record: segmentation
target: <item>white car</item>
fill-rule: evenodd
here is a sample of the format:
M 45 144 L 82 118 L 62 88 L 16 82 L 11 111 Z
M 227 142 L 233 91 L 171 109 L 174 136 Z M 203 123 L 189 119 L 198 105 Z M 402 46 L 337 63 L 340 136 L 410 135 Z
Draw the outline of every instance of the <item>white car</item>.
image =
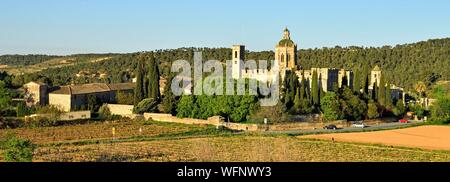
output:
M 363 128 L 368 127 L 363 123 L 355 123 L 351 125 L 353 128 Z

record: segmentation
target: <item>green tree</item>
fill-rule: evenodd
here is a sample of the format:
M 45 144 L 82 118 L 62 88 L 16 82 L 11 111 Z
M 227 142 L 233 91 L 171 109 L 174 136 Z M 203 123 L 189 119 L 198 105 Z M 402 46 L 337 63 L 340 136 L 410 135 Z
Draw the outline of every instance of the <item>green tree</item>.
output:
M 195 97 L 191 95 L 182 95 L 178 104 L 177 105 L 177 110 L 176 108 L 177 113 L 177 117 L 182 118 L 195 118 L 197 115 L 198 110 L 198 106 L 196 106 Z
M 355 70 L 354 74 L 353 83 L 353 90 L 354 92 L 359 94 L 361 89 L 360 83 L 361 83 L 360 77 L 360 73 L 359 70 Z
M 170 75 L 165 86 L 164 91 L 162 102 L 163 108 L 165 113 L 169 113 L 175 115 L 176 115 L 176 110 L 177 100 L 171 89 L 171 85 L 173 77 L 171 76 Z
M 11 93 L 9 89 L 5 87 L 7 86 L 6 85 L 4 81 L 0 80 L 0 110 L 3 110 L 9 107 L 12 99 L 11 97 Z
M 301 104 L 300 93 L 300 89 L 297 89 L 297 92 L 295 96 L 294 103 L 294 109 L 295 113 L 300 113 L 301 111 L 301 106 L 302 102 Z
M 148 112 L 154 112 L 158 109 L 157 108 L 158 103 L 156 99 L 150 98 L 146 98 L 148 99 L 145 99 L 140 102 L 133 108 L 133 112 L 137 114 L 142 114 Z
M 386 96 L 385 97 L 385 105 L 388 110 L 391 110 L 393 108 L 392 93 L 391 89 L 390 88 L 390 83 L 388 82 L 385 87 Z
M 395 107 L 393 109 L 393 114 L 398 117 L 403 117 L 404 113 L 405 115 L 406 109 L 406 108 L 402 100 L 398 100 Z
M 378 118 L 379 116 L 378 108 L 376 103 L 372 100 L 370 100 L 367 107 L 368 107 L 367 116 L 370 119 Z
M 365 114 L 367 111 L 367 105 L 364 100 L 360 99 L 359 95 L 355 95 L 353 91 L 349 88 L 347 87 L 343 89 L 342 90 L 340 94 L 339 93 L 341 109 L 344 115 L 344 118 L 350 120 L 359 120 L 363 119 Z
M 384 79 L 382 75 L 380 77 L 380 81 L 378 89 L 378 93 L 376 94 L 378 94 L 377 98 L 378 102 L 381 106 L 386 106 L 386 88 Z
M 119 104 L 129 105 L 133 105 L 134 101 L 134 97 L 133 93 L 128 93 L 123 91 L 119 91 L 116 93 L 115 100 L 116 98 L 116 103 Z
M 157 100 L 160 98 L 160 91 L 159 82 L 160 78 L 159 73 L 158 64 L 152 52 L 149 56 L 149 65 L 148 74 L 147 76 L 149 80 L 148 89 L 148 98 L 153 98 Z
M 97 110 L 97 107 L 99 104 L 100 103 L 99 100 L 95 94 L 91 94 L 87 96 L 87 105 L 89 110 L 93 111 Z
M 112 115 L 110 110 L 107 105 L 108 104 L 103 104 L 99 109 L 98 114 L 99 112 L 99 117 L 102 119 L 108 120 L 112 119 Z
M 136 105 L 141 101 L 144 99 L 144 76 L 145 78 L 144 69 L 144 62 L 142 54 L 139 58 L 137 67 L 136 72 L 136 84 L 134 92 L 134 104 Z
M 6 148 L 4 153 L 3 153 L 5 161 L 10 162 L 31 162 L 33 158 L 33 151 L 34 151 L 36 147 L 35 146 L 30 140 L 26 140 L 20 139 L 12 135 L 8 136 L 7 135 L 7 139 L 4 143 L 5 148 Z
M 28 109 L 25 103 L 21 102 L 17 105 L 16 109 L 16 113 L 17 117 L 23 117 L 29 114 Z
M 328 92 L 321 100 L 321 108 L 323 112 L 324 116 L 325 119 L 329 121 L 335 120 L 342 119 L 343 114 L 340 108 L 340 105 L 338 96 L 333 92 Z
M 450 98 L 448 97 L 444 98 L 441 98 L 436 101 L 431 107 L 431 118 L 432 120 L 437 121 L 448 123 L 450 122 Z
M 318 74 L 316 70 L 314 70 L 313 73 L 312 77 L 311 90 L 312 102 L 314 106 L 319 106 L 320 103 L 319 96 L 320 98 L 319 94 L 320 94 L 318 83 Z

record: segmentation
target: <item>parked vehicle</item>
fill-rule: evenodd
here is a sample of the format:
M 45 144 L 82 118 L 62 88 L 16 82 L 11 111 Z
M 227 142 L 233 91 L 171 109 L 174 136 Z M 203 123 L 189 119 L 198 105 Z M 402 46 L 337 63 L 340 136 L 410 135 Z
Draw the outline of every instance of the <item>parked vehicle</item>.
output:
M 336 125 L 326 125 L 328 126 L 324 126 L 323 129 L 330 130 L 337 130 L 338 129 Z
M 399 120 L 400 123 L 408 123 L 408 120 L 404 119 Z
M 355 123 L 351 125 L 351 127 L 356 128 L 366 128 L 367 126 L 363 123 Z

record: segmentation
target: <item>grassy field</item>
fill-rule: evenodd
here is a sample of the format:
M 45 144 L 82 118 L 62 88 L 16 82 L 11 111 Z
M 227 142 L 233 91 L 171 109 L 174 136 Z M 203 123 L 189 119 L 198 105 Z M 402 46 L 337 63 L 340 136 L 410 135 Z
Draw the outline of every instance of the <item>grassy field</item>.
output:
M 450 161 L 450 151 L 440 151 L 411 148 L 342 142 L 334 142 L 327 140 L 306 139 L 297 136 L 277 135 L 261 135 L 257 133 L 234 133 L 227 130 L 217 130 L 212 126 L 187 125 L 156 122 L 107 122 L 68 126 L 37 128 L 23 128 L 4 130 L 0 130 L 0 137 L 12 132 L 22 138 L 27 138 L 38 144 L 34 157 L 34 161 L 295 161 L 306 162 L 329 161 Z M 112 126 L 116 128 L 116 135 L 113 139 L 111 130 Z M 140 128 L 144 129 L 142 133 L 138 132 Z

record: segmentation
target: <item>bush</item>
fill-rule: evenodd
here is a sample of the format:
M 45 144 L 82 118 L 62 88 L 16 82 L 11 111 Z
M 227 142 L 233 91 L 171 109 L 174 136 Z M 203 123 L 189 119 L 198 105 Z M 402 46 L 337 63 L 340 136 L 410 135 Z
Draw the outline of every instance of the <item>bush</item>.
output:
M 31 162 L 33 158 L 33 152 L 35 149 L 35 145 L 29 140 L 20 139 L 12 135 L 9 135 L 4 143 L 5 152 L 3 153 L 5 161 L 10 162 Z
M 281 101 L 277 105 L 273 106 L 266 107 L 262 107 L 262 106 L 258 109 L 252 114 L 250 116 L 250 121 L 260 123 L 264 123 L 264 118 L 267 118 L 269 123 L 276 123 L 287 122 L 289 121 L 289 117 L 287 113 L 285 112 L 284 111 L 284 105 Z
M 431 119 L 435 121 L 445 122 L 446 123 L 450 122 L 450 99 L 448 98 L 444 98 L 446 99 L 439 99 L 436 103 L 435 102 L 431 108 Z
M 398 117 L 403 117 L 404 113 L 405 115 L 406 110 L 405 105 L 404 105 L 402 100 L 398 100 L 396 105 L 393 110 L 393 114 Z
M 156 99 L 150 98 L 146 98 L 148 99 L 145 99 L 140 102 L 134 107 L 133 112 L 137 114 L 142 114 L 146 112 L 155 112 L 157 110 L 158 102 Z
M 378 118 L 379 116 L 378 107 L 376 103 L 372 100 L 370 100 L 368 104 L 367 118 L 368 117 L 370 119 Z
M 333 92 L 328 92 L 320 101 L 321 108 L 323 112 L 324 116 L 325 119 L 329 121 L 335 120 L 342 119 L 344 114 L 341 109 L 338 96 Z
M 116 94 L 115 99 L 116 99 L 116 103 L 119 104 L 129 105 L 133 105 L 134 99 L 134 94 L 132 93 L 127 93 L 122 91 L 118 91 Z
M 103 104 L 99 109 L 98 114 L 99 112 L 99 118 L 102 119 L 110 120 L 112 117 L 111 113 L 108 107 L 107 108 L 107 104 Z

